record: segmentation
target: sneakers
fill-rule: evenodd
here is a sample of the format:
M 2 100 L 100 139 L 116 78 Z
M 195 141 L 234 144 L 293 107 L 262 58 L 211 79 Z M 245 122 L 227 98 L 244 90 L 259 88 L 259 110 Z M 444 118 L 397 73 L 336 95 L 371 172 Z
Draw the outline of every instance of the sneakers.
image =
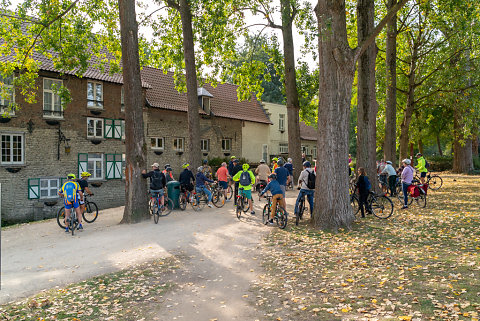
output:
M 82 224 L 79 224 L 78 228 L 76 229 L 80 230 L 83 230 L 83 228 Z
M 408 206 L 404 206 L 406 205 L 402 206 L 401 210 L 402 209 L 408 209 Z
M 212 205 L 212 204 L 211 205 L 210 203 L 206 205 L 210 208 L 214 207 Z
M 267 225 L 271 226 L 274 225 L 273 219 L 269 219 L 271 220 L 267 221 Z
M 66 234 L 67 233 L 69 233 L 69 228 L 67 226 L 65 229 Z
M 250 215 L 251 213 L 251 215 L 255 215 L 255 211 L 251 211 Z

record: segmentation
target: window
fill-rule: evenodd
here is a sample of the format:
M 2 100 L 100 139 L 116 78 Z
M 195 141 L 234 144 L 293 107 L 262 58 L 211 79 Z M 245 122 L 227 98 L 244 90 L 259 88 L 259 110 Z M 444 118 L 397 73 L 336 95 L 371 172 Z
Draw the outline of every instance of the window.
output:
M 122 85 L 121 92 L 121 112 L 124 112 L 125 111 L 124 98 L 124 88 Z
M 123 158 L 122 154 L 106 154 L 106 179 L 119 179 L 123 178 Z
M 231 151 L 232 141 L 233 140 L 229 138 L 226 138 L 222 139 L 222 151 L 226 152 Z
M 285 131 L 285 114 L 279 114 L 279 130 L 281 131 Z
M 78 169 L 79 177 L 82 172 L 87 171 L 91 174 L 89 180 L 96 180 L 103 179 L 104 175 L 103 176 L 104 162 L 103 154 L 93 154 L 79 153 L 78 156 Z
M 94 82 L 89 81 L 88 83 L 87 81 L 87 107 L 92 108 L 98 108 L 103 109 L 103 85 L 102 83 Z
M 24 164 L 24 139 L 23 134 L 1 134 L 1 165 L 9 165 Z
M 151 148 L 154 150 L 164 150 L 164 138 L 153 137 L 149 140 L 151 140 Z
M 210 145 L 209 147 L 210 140 L 208 139 L 201 139 L 201 151 L 204 152 L 209 152 L 209 149 Z
M 303 153 L 306 155 L 308 155 L 308 147 L 304 145 L 301 145 L 302 154 Z
M 312 152 L 312 156 L 315 160 L 317 157 L 317 149 L 316 147 L 312 147 L 311 150 Z
M 57 193 L 60 187 L 59 184 L 59 179 L 57 178 L 44 178 L 40 179 L 40 197 L 41 199 L 48 198 L 55 198 L 57 197 Z
M 184 138 L 174 138 L 174 142 L 173 146 L 175 151 L 179 151 L 183 152 L 184 150 Z
M 124 126 L 123 125 L 123 120 L 115 119 L 105 119 L 105 133 L 104 137 L 107 138 L 122 139 L 124 135 L 123 130 Z
M 267 163 L 268 161 L 268 145 L 264 144 L 262 147 L 262 155 L 263 161 L 264 159 Z
M 63 118 L 63 110 L 61 100 L 59 94 L 59 90 L 63 84 L 62 80 L 43 78 L 43 111 L 44 117 L 50 117 Z
M 208 97 L 203 96 L 202 99 L 202 109 L 208 114 L 210 114 L 210 98 Z
M 87 138 L 103 138 L 104 120 L 102 119 L 96 118 L 92 118 L 88 117 L 87 120 Z
M 284 154 L 288 153 L 288 143 L 280 143 L 279 146 L 279 153 Z
M 15 115 L 15 109 L 11 107 L 13 107 L 14 99 L 14 95 L 13 76 L 3 77 L 0 74 L 0 83 L 1 87 L 0 94 L 0 116 L 4 113 L 11 115 Z

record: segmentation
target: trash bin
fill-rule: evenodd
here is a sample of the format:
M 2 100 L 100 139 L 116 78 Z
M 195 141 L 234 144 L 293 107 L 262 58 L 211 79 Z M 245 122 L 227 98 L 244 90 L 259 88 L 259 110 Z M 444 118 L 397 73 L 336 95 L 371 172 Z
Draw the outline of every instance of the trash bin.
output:
M 180 184 L 178 181 L 171 181 L 167 183 L 167 189 L 168 197 L 173 201 L 175 210 L 176 209 L 179 208 L 180 185 Z

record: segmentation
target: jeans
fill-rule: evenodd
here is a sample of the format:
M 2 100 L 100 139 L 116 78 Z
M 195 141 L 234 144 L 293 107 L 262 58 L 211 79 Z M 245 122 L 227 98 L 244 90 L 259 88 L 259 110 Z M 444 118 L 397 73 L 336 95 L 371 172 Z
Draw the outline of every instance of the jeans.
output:
M 294 213 L 297 213 L 300 200 L 304 195 L 306 195 L 310 206 L 310 213 L 313 213 L 314 194 L 314 190 L 301 189 L 298 195 L 295 205 Z
M 404 206 L 408 206 L 408 188 L 411 184 L 403 182 L 402 183 L 402 187 L 404 199 Z
M 196 189 L 196 193 L 199 194 L 203 191 L 207 196 L 208 198 L 208 202 L 210 203 L 212 199 L 212 195 L 210 190 L 205 186 L 197 186 Z
M 397 176 L 395 175 L 390 175 L 388 178 L 388 182 L 390 190 L 390 194 L 391 196 L 395 195 L 396 191 L 396 182 Z
M 364 218 L 365 218 L 365 210 L 370 213 L 370 209 L 368 207 L 368 199 L 369 193 L 367 192 L 365 193 L 360 193 L 359 196 L 359 205 L 361 212 L 361 217 Z

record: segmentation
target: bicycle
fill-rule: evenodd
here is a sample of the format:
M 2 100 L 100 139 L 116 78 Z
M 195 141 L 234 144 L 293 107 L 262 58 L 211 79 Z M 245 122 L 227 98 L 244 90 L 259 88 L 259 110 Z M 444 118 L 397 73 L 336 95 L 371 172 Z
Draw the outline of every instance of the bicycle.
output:
M 208 197 L 204 191 L 203 192 L 203 189 L 201 193 L 198 193 L 194 192 L 193 195 L 192 206 L 195 211 L 199 211 L 203 209 L 208 203 Z
M 390 217 L 393 213 L 394 207 L 393 203 L 390 198 L 384 195 L 378 194 L 370 190 L 368 197 L 367 196 L 366 209 L 367 211 L 371 211 L 376 218 L 386 219 Z M 359 198 L 358 194 L 354 193 L 350 197 L 350 201 L 355 217 L 360 211 L 360 205 Z
M 223 188 L 221 188 L 218 184 L 218 182 L 214 182 L 216 183 L 210 184 L 210 185 L 212 196 L 212 202 L 215 207 L 220 208 L 224 206 L 225 202 L 225 197 Z
M 431 190 L 435 191 L 439 190 L 442 186 L 443 184 L 443 180 L 439 175 L 435 174 L 431 175 L 429 171 L 426 176 L 426 180 L 425 184 L 427 184 Z M 420 184 L 421 182 L 419 175 L 418 177 L 418 172 L 416 172 L 415 175 L 414 179 L 412 180 L 412 184 Z
M 82 214 L 83 220 L 88 223 L 92 223 L 97 219 L 98 215 L 98 207 L 95 202 L 89 201 L 87 195 L 88 194 L 84 194 L 84 201 L 85 209 L 83 213 Z M 67 228 L 66 227 L 65 222 L 65 210 L 64 206 L 58 211 L 57 216 L 57 222 L 59 226 L 63 229 Z M 89 196 L 93 196 L 95 194 L 93 194 Z
M 273 219 L 276 221 L 277 225 L 280 229 L 284 229 L 287 225 L 288 221 L 288 214 L 284 208 L 279 204 L 277 202 L 277 206 L 275 214 Z M 272 204 L 272 200 L 273 196 L 271 195 L 266 195 L 265 198 L 267 199 L 267 203 L 264 207 L 262 215 L 262 222 L 266 225 L 268 222 L 270 218 Z
M 194 199 L 193 197 L 194 193 L 189 191 L 186 189 L 182 188 L 180 193 L 179 196 L 179 207 L 182 211 L 185 210 L 188 203 L 192 204 L 192 208 Z
M 239 188 L 239 191 L 237 196 L 236 213 L 237 218 L 240 220 L 240 219 L 242 212 L 246 213 L 248 211 L 249 207 L 248 199 L 244 193 L 244 188 Z
M 417 183 L 413 183 L 413 180 L 412 183 L 408 188 L 408 192 L 407 203 L 408 206 L 412 204 L 415 199 L 415 201 L 417 206 L 421 208 L 425 208 L 427 203 L 427 192 L 429 188 L 429 186 L 427 183 L 422 185 Z M 401 192 L 397 194 L 401 205 L 404 205 L 403 190 L 403 188 Z
M 161 198 L 160 193 L 152 193 L 150 198 L 149 205 L 151 215 L 153 215 L 154 220 L 155 224 L 158 224 L 159 218 L 161 216 L 166 216 L 170 214 L 174 207 L 173 200 L 172 200 L 166 195 L 164 195 L 164 204 L 160 204 L 160 200 Z
M 268 184 L 267 181 L 261 180 L 260 180 L 257 186 L 257 190 L 259 199 L 259 201 L 261 200 L 261 196 L 260 195 L 263 190 L 266 186 Z
M 305 210 L 307 210 L 309 209 L 305 207 L 306 198 L 306 194 L 303 194 L 299 202 L 297 213 L 295 213 L 296 218 L 295 223 L 296 226 L 298 226 L 299 220 L 301 220 L 303 218 L 303 214 Z

